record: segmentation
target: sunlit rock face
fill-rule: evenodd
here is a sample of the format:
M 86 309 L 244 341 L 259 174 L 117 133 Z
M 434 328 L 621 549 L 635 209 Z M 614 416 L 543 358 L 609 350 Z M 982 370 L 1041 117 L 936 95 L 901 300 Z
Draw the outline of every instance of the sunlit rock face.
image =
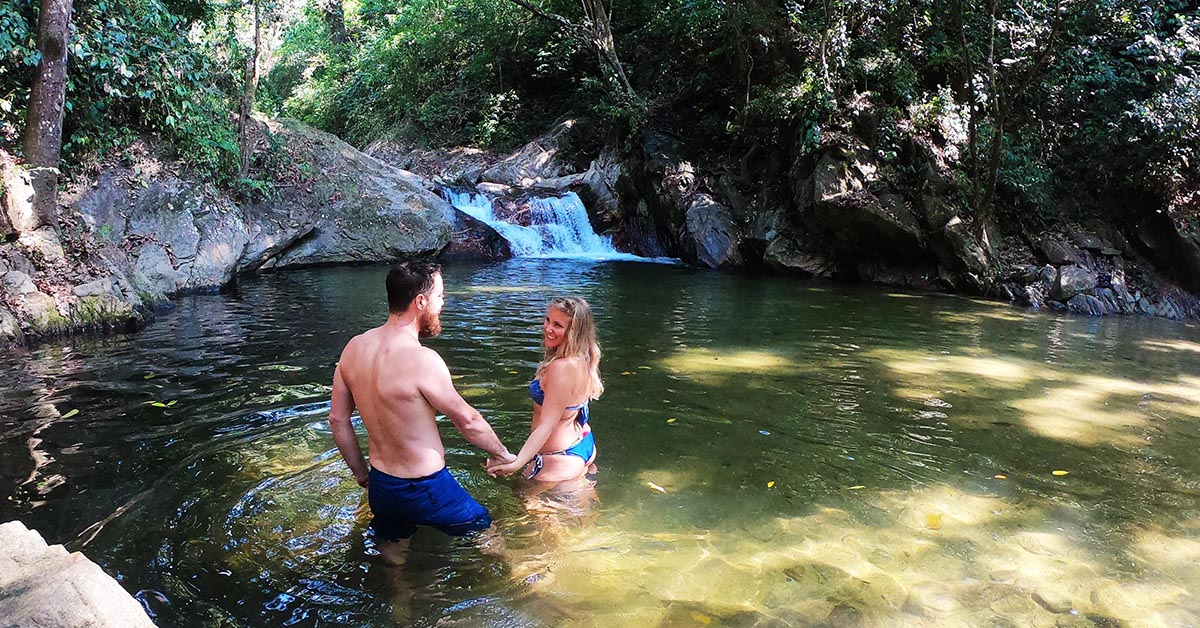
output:
M 140 605 L 111 577 L 80 553 L 69 553 L 60 545 L 48 546 L 37 532 L 27 529 L 19 520 L 0 524 L 0 612 L 5 625 L 33 628 L 58 628 L 66 626 L 93 626 L 97 628 L 153 628 L 153 624 Z
M 116 167 L 103 172 L 93 182 L 63 194 L 64 203 L 81 217 L 84 234 L 62 236 L 79 239 L 64 253 L 64 240 L 47 228 L 20 234 L 18 242 L 0 252 L 8 271 L 15 271 L 0 285 L 10 306 L 0 322 L 0 343 L 9 344 L 33 337 L 91 329 L 125 328 L 139 325 L 149 317 L 151 307 L 179 293 L 220 289 L 239 273 L 261 269 L 349 263 L 375 263 L 438 255 L 442 251 L 455 258 L 502 260 L 511 254 L 503 238 L 488 226 L 471 219 L 425 188 L 427 181 L 357 151 L 334 136 L 287 120 L 258 122 L 258 132 L 268 135 L 281 147 L 269 158 L 284 161 L 265 190 L 234 199 L 211 186 L 179 175 L 159 161 L 147 157 L 133 167 Z

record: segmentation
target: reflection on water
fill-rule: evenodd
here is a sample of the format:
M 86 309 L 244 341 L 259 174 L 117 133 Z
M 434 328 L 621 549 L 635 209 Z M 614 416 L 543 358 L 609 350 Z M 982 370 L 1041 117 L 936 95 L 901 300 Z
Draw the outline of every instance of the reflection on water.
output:
M 608 391 L 594 407 L 601 471 L 594 493 L 534 495 L 515 481 L 494 481 L 483 472 L 483 458 L 446 424 L 448 463 L 460 481 L 492 511 L 501 534 L 484 542 L 420 531 L 404 568 L 387 567 L 367 534 L 365 498 L 336 453 L 325 419 L 332 366 L 348 338 L 383 320 L 382 268 L 324 269 L 247 278 L 231 294 L 187 296 L 141 335 L 69 341 L 0 357 L 0 519 L 20 518 L 53 541 L 84 550 L 140 598 L 161 625 L 633 625 L 1194 626 L 1200 623 L 1200 337 L 1193 327 L 1146 319 L 1061 317 L 957 298 L 895 293 L 769 278 L 736 277 L 661 265 L 523 260 L 496 265 L 448 267 L 444 335 L 432 342 L 449 362 L 456 384 L 513 448 L 527 435 L 530 408 L 524 389 L 538 359 L 539 320 L 549 297 L 569 291 L 589 298 L 598 316 Z

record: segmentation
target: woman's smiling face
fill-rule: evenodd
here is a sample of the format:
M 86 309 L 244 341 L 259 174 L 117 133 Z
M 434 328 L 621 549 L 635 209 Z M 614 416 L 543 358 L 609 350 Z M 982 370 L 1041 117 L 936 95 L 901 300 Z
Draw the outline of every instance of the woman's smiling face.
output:
M 567 314 L 560 309 L 555 307 L 551 307 L 547 310 L 543 325 L 543 338 L 544 344 L 547 349 L 555 349 L 562 344 L 568 331 L 570 320 Z

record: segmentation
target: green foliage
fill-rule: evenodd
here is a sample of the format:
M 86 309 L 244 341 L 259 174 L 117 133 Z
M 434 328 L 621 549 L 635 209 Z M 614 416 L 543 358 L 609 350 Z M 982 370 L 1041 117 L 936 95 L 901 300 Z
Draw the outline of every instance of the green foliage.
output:
M 65 104 L 63 158 L 71 162 L 83 154 L 102 156 L 123 149 L 141 133 L 159 136 L 174 144 L 184 161 L 219 180 L 230 175 L 236 160 L 236 136 L 229 119 L 232 101 L 225 74 L 211 48 L 189 36 L 190 22 L 172 12 L 161 0 L 99 0 L 89 3 L 76 3 L 72 19 L 73 33 L 68 45 L 67 95 Z M 37 26 L 28 0 L 0 7 L 0 76 L 0 120 L 5 129 L 23 128 L 24 109 L 38 56 L 32 45 Z M 179 4 L 194 14 L 202 14 L 201 5 Z
M 28 84 L 40 59 L 34 40 L 35 30 L 31 28 L 35 14 L 32 0 L 8 0 L 0 5 L 0 145 L 12 150 L 19 141 L 19 133 L 24 124 L 23 118 L 28 98 Z

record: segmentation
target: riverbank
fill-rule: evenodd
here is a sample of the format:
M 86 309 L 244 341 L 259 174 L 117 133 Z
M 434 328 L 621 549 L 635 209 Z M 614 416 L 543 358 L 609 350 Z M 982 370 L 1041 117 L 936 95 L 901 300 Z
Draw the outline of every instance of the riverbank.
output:
M 49 227 L 22 232 L 0 246 L 0 344 L 21 344 L 56 335 L 137 329 L 152 318 L 154 310 L 178 294 L 222 289 L 243 272 L 333 264 L 380 263 L 422 256 L 499 259 L 509 256 L 507 243 L 491 229 L 450 206 L 427 187 L 427 181 L 363 154 L 333 136 L 292 121 L 263 121 L 258 125 L 264 144 L 277 145 L 272 184 L 262 194 L 232 194 L 174 169 L 173 164 L 156 155 L 153 146 L 134 146 L 128 163 L 112 164 L 74 182 L 62 195 L 62 228 L 57 232 Z M 4 208 L 10 216 L 26 213 L 32 190 L 20 166 L 4 159 Z
M 288 120 L 259 120 L 262 190 L 222 192 L 193 175 L 181 174 L 150 145 L 136 145 L 124 161 L 80 175 L 63 194 L 62 228 L 21 231 L 0 246 L 0 345 L 21 345 L 50 336 L 138 329 L 176 294 L 222 289 L 243 273 L 318 265 L 389 262 L 414 257 L 505 259 L 512 251 L 498 232 L 453 207 L 434 192 L 440 185 L 456 184 L 490 195 L 499 214 L 519 216 L 531 196 L 575 192 L 583 199 L 593 226 L 623 251 L 649 257 L 677 257 L 696 267 L 879 284 L 916 290 L 984 296 L 1018 305 L 1092 315 L 1141 315 L 1200 321 L 1200 301 L 1180 279 L 1200 275 L 1198 239 L 1159 213 L 1134 224 L 1064 222 L 1037 231 L 1001 219 L 979 228 L 953 199 L 950 171 L 936 145 L 913 141 L 906 152 L 911 181 L 884 170 L 870 157 L 871 149 L 853 134 L 834 135 L 815 153 L 792 157 L 787 168 L 719 170 L 716 159 L 666 131 L 647 130 L 631 149 L 597 142 L 598 129 L 586 120 L 567 119 L 509 155 L 465 149 L 440 151 L 380 142 L 359 151 L 331 135 Z M 16 226 L 32 192 L 20 166 L 4 156 L 4 210 Z

